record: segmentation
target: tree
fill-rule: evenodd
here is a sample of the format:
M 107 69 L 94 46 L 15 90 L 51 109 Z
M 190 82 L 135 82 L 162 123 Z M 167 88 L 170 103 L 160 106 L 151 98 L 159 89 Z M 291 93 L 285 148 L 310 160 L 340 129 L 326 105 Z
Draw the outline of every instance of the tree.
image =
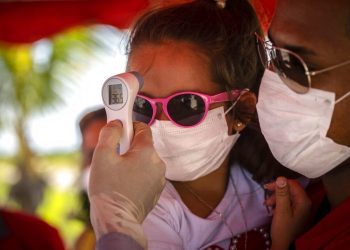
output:
M 34 212 L 42 196 L 44 183 L 40 176 L 35 170 L 38 159 L 29 142 L 27 132 L 28 120 L 35 114 L 54 107 L 64 101 L 59 91 L 75 82 L 75 77 L 85 69 L 91 59 L 97 59 L 99 53 L 110 50 L 111 44 L 106 43 L 102 38 L 107 36 L 111 32 L 116 32 L 111 28 L 98 26 L 90 28 L 76 28 L 52 38 L 43 39 L 33 44 L 22 44 L 18 45 L 0 44 L 0 104 L 1 108 L 0 127 L 8 126 L 12 127 L 17 139 L 18 148 L 15 157 L 15 164 L 21 174 L 21 179 L 12 189 L 12 193 L 21 207 L 28 212 Z

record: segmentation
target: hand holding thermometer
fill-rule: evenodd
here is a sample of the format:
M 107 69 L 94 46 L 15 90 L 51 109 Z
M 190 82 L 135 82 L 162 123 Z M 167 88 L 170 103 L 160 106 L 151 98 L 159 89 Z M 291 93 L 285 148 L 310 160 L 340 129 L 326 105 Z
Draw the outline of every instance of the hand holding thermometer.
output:
M 119 152 L 121 155 L 127 152 L 130 146 L 131 141 L 133 136 L 133 129 L 132 112 L 135 99 L 138 92 L 142 87 L 143 83 L 143 79 L 141 75 L 137 72 L 128 72 L 113 76 L 107 79 L 103 85 L 102 90 L 102 97 L 106 112 L 107 116 L 107 122 L 114 120 L 120 120 L 123 125 L 123 133 L 122 133 L 119 145 Z

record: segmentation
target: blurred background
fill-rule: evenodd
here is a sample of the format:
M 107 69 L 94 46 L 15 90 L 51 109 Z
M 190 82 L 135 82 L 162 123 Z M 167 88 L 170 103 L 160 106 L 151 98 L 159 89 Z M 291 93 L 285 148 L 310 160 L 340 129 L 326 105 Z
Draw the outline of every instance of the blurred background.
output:
M 148 6 L 148 1 L 87 1 L 0 1 L 0 206 L 7 209 L 23 211 L 40 217 L 58 230 L 67 248 L 72 249 L 75 241 L 85 227 L 85 220 L 80 218 L 82 206 L 79 194 L 82 187 L 81 178 L 81 167 L 82 158 L 80 150 L 81 138 L 78 123 L 83 114 L 102 105 L 101 88 L 104 81 L 111 76 L 125 71 L 126 62 L 125 47 L 127 40 L 127 29 L 136 14 Z
M 58 229 L 68 249 L 72 248 L 75 240 L 84 228 L 84 222 L 78 217 L 83 205 L 78 198 L 81 187 L 81 167 L 82 157 L 80 151 L 81 137 L 78 125 L 80 117 L 87 112 L 102 106 L 101 89 L 103 82 L 109 77 L 124 71 L 126 63 L 126 45 L 129 26 L 137 15 L 150 6 L 184 1 L 179 0 L 169 1 L 156 1 L 136 0 L 122 1 L 68 0 L 6 1 L 0 0 L 0 207 L 24 211 L 38 216 Z M 252 1 L 265 27 L 272 14 L 274 2 L 270 0 L 260 1 Z
M 4 206 L 23 210 L 27 212 L 37 214 L 53 225 L 59 228 L 62 236 L 69 246 L 82 228 L 83 224 L 75 216 L 81 207 L 77 195 L 81 186 L 79 168 L 81 160 L 80 149 L 81 138 L 78 126 L 78 121 L 83 114 L 93 108 L 101 106 L 101 87 L 104 81 L 110 76 L 124 71 L 126 60 L 124 48 L 125 42 L 125 32 L 110 26 L 94 25 L 89 27 L 75 27 L 56 35 L 49 39 L 45 38 L 31 44 L 11 46 L 1 44 L 0 49 L 0 103 L 1 107 L 0 124 L 0 203 Z

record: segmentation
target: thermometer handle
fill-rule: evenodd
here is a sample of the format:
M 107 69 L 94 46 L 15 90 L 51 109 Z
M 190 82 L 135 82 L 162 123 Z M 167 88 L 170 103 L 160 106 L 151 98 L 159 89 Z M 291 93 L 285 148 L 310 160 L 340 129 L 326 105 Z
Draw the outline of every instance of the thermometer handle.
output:
M 141 89 L 143 82 L 142 78 L 140 74 L 136 72 L 127 72 L 117 75 L 113 76 L 106 80 L 103 86 L 102 91 L 102 96 L 104 103 L 106 111 L 107 117 L 107 122 L 115 120 L 121 120 L 123 127 L 123 129 L 119 144 L 119 152 L 121 155 L 126 153 L 129 149 L 134 133 L 133 129 L 132 112 L 135 99 L 139 89 Z

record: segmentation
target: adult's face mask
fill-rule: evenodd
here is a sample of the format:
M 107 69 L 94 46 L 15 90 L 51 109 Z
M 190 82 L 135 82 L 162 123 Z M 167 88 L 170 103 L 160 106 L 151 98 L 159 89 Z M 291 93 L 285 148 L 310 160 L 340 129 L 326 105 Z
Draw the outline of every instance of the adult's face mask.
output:
M 160 157 L 166 164 L 166 178 L 170 180 L 179 181 L 188 181 L 197 179 L 210 173 L 219 168 L 228 155 L 240 134 L 228 135 L 228 129 L 223 106 L 209 111 L 207 116 L 203 122 L 196 127 L 188 128 L 183 128 L 175 125 L 168 121 L 164 121 L 156 120 L 151 127 L 153 138 L 155 148 Z
M 277 74 L 266 69 L 260 87 L 257 108 L 261 130 L 273 154 L 278 161 L 286 167 L 301 174 L 310 178 L 317 178 L 328 172 L 341 163 L 350 157 L 350 147 L 338 144 L 326 136 L 330 125 L 335 103 L 335 93 L 320 90 L 311 88 L 306 94 L 298 94 L 289 89 L 281 80 Z M 343 100 L 345 98 L 339 98 L 338 101 Z

